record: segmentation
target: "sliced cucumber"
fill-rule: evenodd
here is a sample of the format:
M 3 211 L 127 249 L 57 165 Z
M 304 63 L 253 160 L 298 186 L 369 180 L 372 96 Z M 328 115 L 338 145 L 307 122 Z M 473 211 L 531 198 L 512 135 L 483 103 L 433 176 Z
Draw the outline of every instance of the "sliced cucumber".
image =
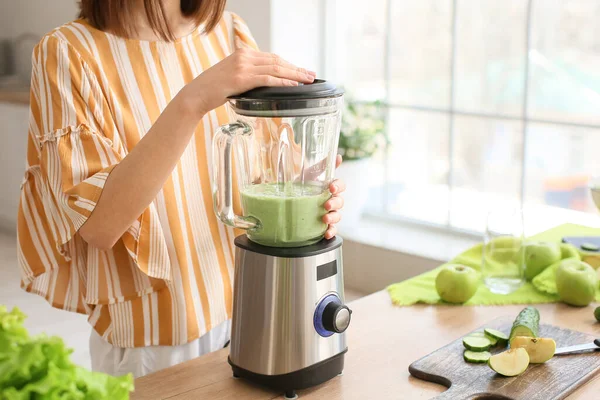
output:
M 487 338 L 490 342 L 492 347 L 496 346 L 498 344 L 498 340 L 490 335 L 484 334 L 486 339 Z
M 476 337 L 485 338 L 486 336 L 484 332 L 473 332 L 469 334 L 468 333 L 467 337 Z
M 530 362 L 528 352 L 522 348 L 514 348 L 501 353 L 491 356 L 488 362 L 489 366 L 496 372 L 501 375 L 509 377 L 520 375 L 522 373 L 526 370 Z
M 595 244 L 587 242 L 586 242 L 582 244 L 581 245 L 580 247 L 584 250 L 588 251 L 592 251 L 594 252 L 600 250 L 600 247 L 599 247 Z
M 540 317 L 539 312 L 535 307 L 530 306 L 523 309 L 516 318 L 513 324 L 509 338 L 509 341 L 512 342 L 513 338 L 517 336 L 537 337 L 539 328 L 539 321 Z
M 509 339 L 508 335 L 507 335 L 502 332 L 495 329 L 490 328 L 486 328 L 484 331 L 486 336 L 489 338 L 492 338 L 496 339 L 497 343 L 504 346 L 508 343 L 508 339 Z
M 466 349 L 477 352 L 480 352 L 489 350 L 491 346 L 491 342 L 488 338 L 482 337 L 468 337 L 463 338 L 463 344 Z
M 469 350 L 465 350 L 463 354 L 465 362 L 466 361 L 472 363 L 486 363 L 489 359 L 491 357 L 491 353 L 487 351 L 480 352 L 476 352 Z

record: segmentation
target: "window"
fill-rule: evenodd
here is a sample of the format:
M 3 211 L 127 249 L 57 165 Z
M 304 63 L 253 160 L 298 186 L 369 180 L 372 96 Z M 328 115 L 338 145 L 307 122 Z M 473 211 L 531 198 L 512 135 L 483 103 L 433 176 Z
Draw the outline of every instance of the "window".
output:
M 371 212 L 392 218 L 405 219 L 461 230 L 480 232 L 484 229 L 485 216 L 489 210 L 510 204 L 522 204 L 536 211 L 535 231 L 564 222 L 587 223 L 598 218 L 586 186 L 592 175 L 600 175 L 600 24 L 600 2 L 584 0 L 369 0 L 333 0 L 325 2 L 325 74 L 342 83 L 355 100 L 382 99 L 386 105 L 388 148 L 375 159 L 385 179 L 373 194 Z

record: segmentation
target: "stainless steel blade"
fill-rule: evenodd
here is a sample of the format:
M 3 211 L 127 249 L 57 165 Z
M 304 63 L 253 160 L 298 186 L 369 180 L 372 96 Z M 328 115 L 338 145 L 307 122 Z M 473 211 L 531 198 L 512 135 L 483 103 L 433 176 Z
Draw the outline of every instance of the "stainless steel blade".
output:
M 589 350 L 600 350 L 600 347 L 593 343 L 587 343 L 585 344 L 577 345 L 560 348 L 556 349 L 555 354 L 555 355 L 568 354 L 576 352 L 584 351 Z

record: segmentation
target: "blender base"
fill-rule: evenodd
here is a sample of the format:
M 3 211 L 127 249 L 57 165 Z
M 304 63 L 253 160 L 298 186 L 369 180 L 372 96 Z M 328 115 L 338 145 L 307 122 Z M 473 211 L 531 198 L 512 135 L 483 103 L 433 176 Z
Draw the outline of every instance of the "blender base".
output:
M 344 356 L 347 350 L 346 348 L 344 351 L 330 358 L 300 370 L 285 374 L 277 375 L 268 375 L 258 374 L 244 369 L 233 364 L 228 357 L 228 361 L 232 368 L 234 377 L 242 378 L 257 384 L 291 394 L 297 390 L 304 389 L 318 385 L 327 381 L 341 374 L 344 366 Z

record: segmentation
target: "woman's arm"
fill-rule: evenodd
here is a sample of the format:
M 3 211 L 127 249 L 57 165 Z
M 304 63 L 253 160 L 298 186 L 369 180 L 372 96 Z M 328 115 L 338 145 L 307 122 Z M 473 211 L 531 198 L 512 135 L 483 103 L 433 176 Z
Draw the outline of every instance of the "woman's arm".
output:
M 237 51 L 200 75 L 182 89 L 178 95 L 171 101 L 149 131 L 123 160 L 112 171 L 106 182 L 101 196 L 92 214 L 78 232 L 86 242 L 99 249 L 110 249 L 141 214 L 154 199 L 169 177 L 183 153 L 201 118 L 209 111 L 223 104 L 228 96 L 241 93 L 259 86 L 296 86 L 298 82 L 309 83 L 313 81 L 315 74 L 294 66 L 274 55 L 243 48 Z

